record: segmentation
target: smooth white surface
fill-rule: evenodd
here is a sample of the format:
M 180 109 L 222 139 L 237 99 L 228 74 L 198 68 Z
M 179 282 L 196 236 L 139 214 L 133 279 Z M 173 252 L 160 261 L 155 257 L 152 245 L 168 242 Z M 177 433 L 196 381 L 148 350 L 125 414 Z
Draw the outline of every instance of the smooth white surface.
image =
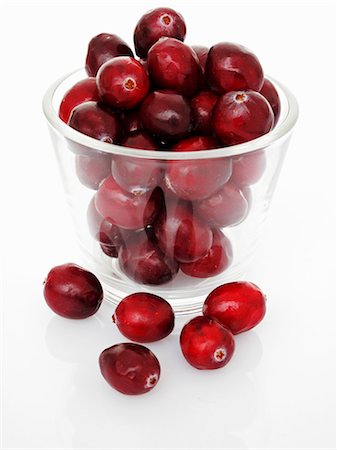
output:
M 131 42 L 133 26 L 144 11 L 163 3 L 155 1 L 129 2 L 30 2 L 4 2 L 2 12 L 2 127 L 3 232 L 4 262 L 2 392 L 2 448 L 64 449 L 69 448 L 211 449 L 248 448 L 322 449 L 335 447 L 335 202 L 336 113 L 334 101 L 336 76 L 335 2 L 195 2 L 172 0 L 166 3 L 183 13 L 188 25 L 187 43 L 210 44 L 223 40 L 237 41 L 253 49 L 260 58 L 267 72 L 281 80 L 293 90 L 300 104 L 300 119 L 288 153 L 271 208 L 264 235 L 249 278 L 261 286 L 268 296 L 268 313 L 263 323 L 254 331 L 238 336 L 236 356 L 225 369 L 203 373 L 188 367 L 180 353 L 177 336 L 185 319 L 180 319 L 173 335 L 161 342 L 149 345 L 162 362 L 162 377 L 156 389 L 144 396 L 126 397 L 110 389 L 99 373 L 97 359 L 101 350 L 124 339 L 110 323 L 113 307 L 104 304 L 97 316 L 81 322 L 68 321 L 55 316 L 45 305 L 42 294 L 42 280 L 53 265 L 77 259 L 77 250 L 50 141 L 41 108 L 42 95 L 50 83 L 60 75 L 83 64 L 87 42 L 94 35 L 103 31 L 116 33 Z

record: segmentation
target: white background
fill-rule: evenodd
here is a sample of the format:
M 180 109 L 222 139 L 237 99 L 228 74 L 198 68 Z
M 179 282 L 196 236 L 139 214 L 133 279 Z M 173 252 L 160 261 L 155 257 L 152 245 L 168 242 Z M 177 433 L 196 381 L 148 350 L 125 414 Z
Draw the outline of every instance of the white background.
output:
M 113 32 L 132 42 L 133 26 L 144 11 L 163 4 L 156 1 L 118 2 L 46 1 L 2 2 L 1 99 L 1 145 L 2 163 L 4 278 L 3 308 L 2 407 L 3 417 L 2 448 L 64 449 L 69 448 L 212 449 L 239 448 L 284 449 L 335 448 L 335 406 L 335 227 L 336 79 L 335 2 L 260 2 L 164 1 L 182 13 L 188 23 L 187 43 L 210 45 L 222 40 L 236 41 L 250 47 L 260 58 L 267 73 L 279 79 L 295 93 L 300 105 L 300 118 L 284 165 L 258 252 L 249 274 L 250 280 L 260 285 L 268 295 L 268 313 L 264 322 L 253 332 L 238 336 L 236 356 L 225 369 L 211 372 L 198 371 L 187 365 L 180 354 L 178 338 L 183 321 L 178 321 L 175 333 L 164 341 L 150 345 L 161 361 L 162 377 L 156 389 L 144 396 L 128 397 L 115 392 L 105 383 L 98 370 L 97 358 L 101 350 L 123 339 L 111 324 L 112 305 L 104 305 L 96 316 L 84 321 L 73 322 L 54 316 L 45 304 L 42 294 L 42 281 L 52 265 L 77 260 L 77 250 L 50 141 L 41 108 L 41 99 L 48 85 L 61 75 L 83 65 L 88 40 L 98 32 Z

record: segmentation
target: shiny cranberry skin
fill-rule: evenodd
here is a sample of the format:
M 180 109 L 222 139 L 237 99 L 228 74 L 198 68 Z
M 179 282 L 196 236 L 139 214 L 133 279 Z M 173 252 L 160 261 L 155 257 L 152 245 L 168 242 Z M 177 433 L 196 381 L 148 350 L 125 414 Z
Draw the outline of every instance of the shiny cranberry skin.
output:
M 201 370 L 216 369 L 223 367 L 231 360 L 235 347 L 235 342 L 232 333 L 217 321 L 211 318 L 202 316 L 199 316 L 194 318 L 183 327 L 180 337 L 180 344 L 183 355 L 189 364 L 196 368 Z
M 230 92 L 221 96 L 214 108 L 212 118 L 212 126 L 216 135 L 221 142 L 226 145 L 233 145 L 246 142 L 268 133 L 272 129 L 274 121 L 274 115 L 270 105 L 266 99 L 261 94 L 252 91 Z
M 239 187 L 229 182 L 228 182 L 219 190 L 207 198 L 194 203 L 195 212 L 212 226 L 223 227 L 238 225 L 240 223 L 247 217 L 249 206 L 247 201 Z
M 97 74 L 97 85 L 100 97 L 104 103 L 118 109 L 132 109 L 142 102 L 148 92 L 150 84 L 148 74 L 140 63 L 132 57 L 123 56 L 114 58 L 102 65 Z
M 103 292 L 101 284 L 95 275 L 77 265 L 71 263 L 67 263 L 56 267 L 50 270 L 44 283 L 44 297 L 49 307 L 57 314 L 63 317 L 74 319 L 81 319 L 86 318 L 94 314 L 99 308 L 103 299 Z
M 111 155 L 107 154 L 99 153 L 94 153 L 96 154 L 92 157 L 84 155 L 75 155 L 75 163 L 76 173 L 81 183 L 87 187 L 91 189 L 97 190 L 100 184 L 107 176 L 111 174 Z
M 99 360 L 99 364 L 102 375 L 111 387 L 124 394 L 129 395 L 134 395 L 143 394 L 150 391 L 158 382 L 160 375 L 160 365 L 158 360 L 154 354 L 147 348 L 141 345 L 132 343 L 121 343 L 112 346 L 104 350 L 100 355 Z
M 153 222 L 159 213 L 162 203 L 162 198 L 161 191 L 156 189 L 152 192 L 139 193 L 136 195 L 122 189 L 111 176 L 103 182 L 96 193 L 95 202 L 95 206 L 100 214 L 112 223 L 122 228 L 135 230 L 140 229 Z
M 133 341 L 142 343 L 158 341 L 164 338 L 170 334 L 174 327 L 175 316 L 172 307 L 167 301 L 160 297 L 149 293 L 139 292 L 125 297 L 118 305 L 113 315 L 112 320 L 117 326 L 119 330 L 124 336 Z
M 148 150 L 157 150 L 159 146 L 159 145 L 152 136 L 144 131 L 138 131 L 131 133 L 123 139 L 120 143 L 120 145 L 127 147 Z
M 207 58 L 209 50 L 209 48 L 204 46 L 196 45 L 190 47 L 193 49 L 197 56 L 202 70 L 202 72 L 199 83 L 199 88 L 202 89 L 206 89 L 207 87 L 207 80 L 205 74 L 205 70 Z
M 169 91 L 157 91 L 150 93 L 143 103 L 140 110 L 140 116 L 142 124 L 147 131 L 155 135 L 160 139 L 166 141 L 174 141 L 184 138 L 189 132 L 192 126 L 191 108 L 189 103 L 182 95 Z
M 265 315 L 266 309 L 266 297 L 258 287 L 254 283 L 240 281 L 226 284 L 220 286 L 211 292 L 206 299 L 203 308 L 203 314 L 219 321 L 224 326 L 231 330 L 233 334 L 237 334 L 253 328 L 262 320 Z
M 129 56 L 133 57 L 133 53 L 127 44 L 122 39 L 115 35 L 106 33 L 102 33 L 94 37 L 93 37 L 89 43 L 87 55 L 86 60 L 86 64 L 85 68 L 89 76 L 95 77 L 99 69 L 104 63 L 113 58 L 119 56 Z
M 234 184 L 240 187 L 248 186 L 254 184 L 259 181 L 263 174 L 265 170 L 266 166 L 266 156 L 263 150 L 257 151 L 233 157 L 232 160 L 232 175 L 230 181 Z
M 277 91 L 275 87 L 272 83 L 272 82 L 266 79 L 265 79 L 262 87 L 260 91 L 261 94 L 267 99 L 271 106 L 274 114 L 274 126 L 275 126 L 279 118 L 280 112 L 280 99 Z
M 139 110 L 133 110 L 129 111 L 126 111 L 121 114 L 121 119 L 123 127 L 123 135 L 127 137 L 128 136 L 133 133 L 137 132 L 142 131 L 142 127 L 143 128 L 141 123 L 139 114 Z
M 219 94 L 221 94 L 232 91 L 248 90 L 259 91 L 262 87 L 264 79 L 263 70 L 259 61 L 255 55 L 250 50 L 243 46 L 236 44 L 225 42 L 214 45 L 209 51 L 206 66 L 206 77 L 211 88 Z
M 146 58 L 149 48 L 162 37 L 171 37 L 183 41 L 186 34 L 186 26 L 182 15 L 170 8 L 156 8 L 145 13 L 138 22 L 134 31 L 134 44 L 137 55 L 141 58 Z
M 99 96 L 96 83 L 96 79 L 94 77 L 90 77 L 85 79 L 78 82 L 71 88 L 67 91 L 62 100 L 60 105 L 59 112 L 59 117 L 67 124 L 72 111 L 75 107 L 82 103 L 90 101 L 99 101 Z
M 194 262 L 190 263 L 181 264 L 181 270 L 187 275 L 199 278 L 208 278 L 219 274 L 228 268 L 232 261 L 232 247 L 229 240 L 220 230 L 214 229 L 213 232 L 213 241 L 210 249 L 205 256 Z
M 176 39 L 165 37 L 156 42 L 149 51 L 147 60 L 149 73 L 154 84 L 160 88 L 167 89 L 171 89 L 187 97 L 191 97 L 196 91 L 199 85 L 202 72 L 199 61 L 194 51 L 184 43 Z
M 230 158 L 212 158 L 214 159 L 186 160 L 179 161 L 175 160 L 170 161 L 167 166 L 166 177 L 167 186 L 179 197 L 186 200 L 196 200 L 208 197 L 226 183 L 230 177 L 232 171 Z M 210 137 L 194 136 L 181 141 L 172 148 L 175 152 L 190 151 L 197 151 L 217 148 L 219 145 L 215 139 Z
M 163 254 L 156 244 L 150 240 L 145 232 L 142 231 L 132 236 L 132 238 L 127 240 L 126 244 L 121 247 L 119 255 L 119 261 L 121 269 L 132 279 L 142 284 L 159 285 L 166 283 L 175 277 L 179 269 L 179 265 L 173 258 Z
M 191 104 L 193 119 L 193 129 L 195 133 L 204 135 L 208 135 L 212 133 L 212 128 L 211 124 L 212 112 L 215 105 L 219 97 L 211 91 L 204 90 L 200 92 L 191 100 Z

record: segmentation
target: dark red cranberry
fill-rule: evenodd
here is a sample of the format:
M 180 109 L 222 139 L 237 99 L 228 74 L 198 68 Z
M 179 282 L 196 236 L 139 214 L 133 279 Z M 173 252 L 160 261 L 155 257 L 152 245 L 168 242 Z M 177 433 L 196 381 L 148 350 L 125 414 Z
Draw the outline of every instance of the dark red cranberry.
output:
M 138 131 L 131 133 L 124 138 L 120 143 L 120 145 L 127 147 L 148 150 L 157 150 L 159 146 L 159 145 L 152 136 L 144 131 Z
M 274 114 L 274 126 L 275 126 L 279 118 L 280 112 L 280 99 L 277 91 L 275 87 L 272 83 L 272 82 L 267 79 L 265 79 L 262 87 L 260 91 L 261 94 L 267 99 L 271 106 Z
M 150 93 L 143 103 L 140 110 L 140 116 L 142 124 L 147 131 L 155 135 L 160 139 L 166 141 L 174 141 L 184 138 L 190 131 L 192 124 L 191 110 L 189 102 L 182 96 L 171 91 L 157 91 Z
M 217 321 L 211 318 L 202 316 L 198 316 L 187 323 L 183 328 L 180 337 L 180 342 L 182 353 L 189 364 L 198 369 L 204 370 L 207 369 L 217 369 L 226 365 L 232 357 L 235 347 L 235 342 L 232 334 L 229 330 L 225 328 Z
M 97 75 L 97 85 L 100 96 L 104 103 L 118 109 L 132 109 L 142 102 L 148 92 L 150 84 L 148 74 L 140 63 L 132 57 L 124 56 L 114 58 L 103 65 L 100 69 Z
M 138 344 L 130 343 L 120 343 L 106 349 L 100 354 L 99 360 L 99 364 L 102 375 L 111 387 L 124 394 L 131 395 L 136 395 L 148 392 L 157 384 L 160 376 L 160 365 L 158 360 L 154 354 L 147 348 Z
M 186 34 L 186 26 L 182 15 L 170 8 L 156 8 L 144 14 L 138 22 L 134 31 L 134 44 L 137 55 L 142 58 L 146 58 L 148 51 L 152 45 L 162 37 L 172 37 L 183 41 Z
M 263 174 L 265 170 L 266 166 L 266 159 L 265 152 L 262 150 L 253 152 L 233 157 L 232 160 L 232 175 L 230 181 L 234 184 L 240 187 L 247 186 L 254 184 L 259 181 Z
M 71 263 L 67 263 L 53 268 L 48 274 L 44 284 L 44 297 L 49 307 L 57 314 L 64 317 L 74 319 L 81 319 L 86 318 L 94 314 L 99 308 L 103 299 L 103 292 L 102 287 L 98 279 L 93 274 L 77 265 Z
M 123 127 L 123 135 L 125 136 L 129 136 L 130 134 L 142 131 L 142 127 L 140 119 L 139 110 L 132 110 L 130 111 L 126 111 L 121 114 L 121 119 Z
M 89 76 L 95 77 L 99 69 L 104 63 L 113 58 L 119 56 L 133 56 L 133 52 L 126 43 L 122 39 L 115 35 L 106 33 L 103 33 L 96 36 L 89 41 L 88 51 L 86 59 L 86 64 L 85 68 Z
M 167 164 L 166 179 L 167 186 L 178 196 L 186 200 L 196 200 L 208 197 L 226 183 L 230 177 L 232 171 L 230 158 L 209 158 L 211 159 L 187 160 L 172 160 Z M 219 146 L 218 142 L 211 137 L 194 136 L 181 141 L 172 148 L 176 152 L 188 151 L 195 151 L 213 149 Z
M 176 39 L 164 37 L 155 43 L 151 48 L 148 53 L 147 63 L 150 76 L 156 86 L 165 89 L 171 89 L 187 97 L 191 97 L 196 91 L 199 85 L 201 74 L 201 67 L 198 59 L 194 51 L 184 43 Z
M 209 84 L 212 89 L 219 94 L 221 94 L 232 91 L 248 90 L 259 91 L 262 87 L 264 79 L 263 70 L 259 61 L 255 55 L 248 49 L 243 46 L 227 42 L 223 42 L 212 46 L 209 52 L 206 65 L 206 76 Z
M 175 316 L 172 307 L 167 301 L 160 297 L 149 293 L 139 292 L 125 297 L 118 305 L 112 318 L 121 333 L 130 340 L 143 343 L 157 341 L 163 339 L 171 333 L 174 327 Z
M 262 292 L 255 284 L 248 282 L 233 282 L 220 286 L 211 292 L 206 299 L 203 308 L 203 314 L 219 321 L 222 325 L 231 330 L 234 335 L 248 330 L 256 326 L 264 317 L 266 310 L 266 298 Z
M 199 83 L 199 88 L 202 89 L 206 89 L 207 87 L 207 81 L 206 77 L 205 72 L 206 63 L 209 50 L 209 48 L 204 46 L 195 45 L 190 47 L 193 49 L 197 56 L 202 70 L 202 72 Z
M 213 109 L 219 97 L 211 91 L 205 90 L 200 92 L 191 100 L 191 104 L 193 120 L 193 128 L 196 133 L 204 135 L 208 135 L 212 133 L 211 121 Z
M 66 92 L 61 102 L 59 110 L 59 117 L 67 124 L 72 111 L 75 107 L 82 103 L 90 101 L 98 101 L 99 96 L 96 83 L 96 79 L 94 77 L 90 77 L 85 79 L 78 82 L 71 88 Z
M 97 192 L 95 198 L 95 205 L 99 213 L 108 220 L 115 225 L 122 228 L 135 230 L 143 228 L 148 224 L 152 223 L 160 212 L 162 201 L 162 196 L 161 191 L 156 189 L 151 192 L 139 193 L 136 195 L 122 189 L 111 176 L 102 183 Z
M 187 202 L 181 201 L 177 203 L 174 202 L 166 204 L 166 211 L 163 211 L 159 218 L 154 224 L 156 236 L 158 240 L 158 245 L 165 254 L 175 258 L 178 262 L 192 262 L 197 260 L 207 254 L 211 247 L 212 243 L 212 231 L 207 225 L 194 216 L 191 204 Z
M 103 219 L 101 223 L 98 235 L 98 239 L 102 250 L 105 254 L 111 257 L 116 258 L 118 257 L 119 250 L 121 246 L 124 242 L 125 235 L 127 232 L 125 229 L 122 236 L 121 229 L 107 220 Z
M 126 244 L 121 247 L 119 255 L 119 261 L 121 269 L 131 278 L 136 281 L 143 284 L 158 285 L 164 284 L 175 277 L 179 269 L 179 265 L 173 258 L 163 254 L 161 250 L 150 240 L 145 232 L 139 232 L 132 236 L 132 238 L 127 240 Z
M 181 270 L 187 275 L 199 278 L 208 278 L 219 274 L 228 268 L 232 261 L 232 247 L 229 240 L 220 230 L 214 229 L 213 232 L 213 242 L 211 247 L 207 254 L 195 262 L 189 263 L 181 264 Z
M 219 140 L 226 145 L 234 145 L 249 141 L 267 133 L 272 129 L 274 121 L 274 115 L 270 105 L 266 99 L 258 92 L 248 91 L 242 92 L 230 92 L 221 96 L 214 108 L 212 118 L 212 127 Z
M 88 156 L 84 155 L 76 155 L 75 159 L 75 163 L 76 173 L 81 183 L 87 187 L 91 189 L 97 190 L 100 184 L 111 172 L 111 155 L 102 153 L 95 153 L 93 157 Z

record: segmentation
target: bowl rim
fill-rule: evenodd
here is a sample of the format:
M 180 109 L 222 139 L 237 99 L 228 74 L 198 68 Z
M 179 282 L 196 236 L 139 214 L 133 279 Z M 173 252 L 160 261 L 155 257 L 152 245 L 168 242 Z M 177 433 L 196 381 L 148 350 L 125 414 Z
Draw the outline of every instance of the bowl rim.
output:
M 146 159 L 177 160 L 206 159 L 240 155 L 258 150 L 264 149 L 290 133 L 293 129 L 297 121 L 299 113 L 299 109 L 297 101 L 295 97 L 287 87 L 275 79 L 269 76 L 264 77 L 269 80 L 275 85 L 277 90 L 283 92 L 285 98 L 287 103 L 287 110 L 283 120 L 278 122 L 274 128 L 266 134 L 253 140 L 240 144 L 210 150 L 194 151 L 176 152 L 161 150 L 148 150 L 126 147 L 115 144 L 106 143 L 93 138 L 75 130 L 60 119 L 56 110 L 53 105 L 54 97 L 56 91 L 64 81 L 80 72 L 84 72 L 82 67 L 66 74 L 57 79 L 46 91 L 43 98 L 42 105 L 44 114 L 50 126 L 64 137 L 83 146 L 89 147 L 100 152 Z

